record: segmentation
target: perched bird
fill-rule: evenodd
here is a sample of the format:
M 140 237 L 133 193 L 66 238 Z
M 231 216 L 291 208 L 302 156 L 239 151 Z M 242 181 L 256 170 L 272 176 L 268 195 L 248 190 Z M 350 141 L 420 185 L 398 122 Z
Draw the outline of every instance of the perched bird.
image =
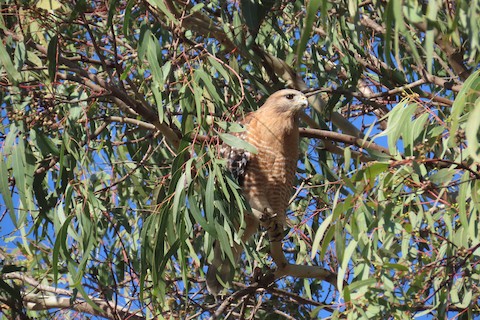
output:
M 253 211 L 245 215 L 245 229 L 242 240 L 247 241 L 258 229 L 259 225 L 265 226 L 268 232 L 272 256 L 278 268 L 283 270 L 289 265 L 283 253 L 281 244 L 286 218 L 286 213 L 293 186 L 299 153 L 299 113 L 307 106 L 308 102 L 304 94 L 299 91 L 291 89 L 285 89 L 276 92 L 269 97 L 263 106 L 256 111 L 247 115 L 241 123 L 247 128 L 237 135 L 252 145 L 257 149 L 257 153 L 251 153 L 244 150 L 225 146 L 220 153 L 227 159 L 228 168 L 238 180 L 242 188 L 243 193 Z M 214 259 L 209 267 L 207 275 L 207 287 L 211 293 L 217 294 L 224 288 L 220 282 L 227 283 L 232 276 L 232 272 L 229 261 L 223 261 L 220 248 L 217 242 L 214 249 Z M 237 245 L 233 249 L 234 256 L 237 261 L 242 251 L 241 245 Z

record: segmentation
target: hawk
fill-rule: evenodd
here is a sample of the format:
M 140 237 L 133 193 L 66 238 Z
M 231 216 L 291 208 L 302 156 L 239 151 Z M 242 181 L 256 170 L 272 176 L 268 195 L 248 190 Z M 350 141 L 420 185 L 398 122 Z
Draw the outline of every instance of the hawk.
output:
M 305 266 L 292 265 L 288 263 L 283 253 L 281 242 L 286 221 L 286 213 L 293 186 L 299 153 L 299 116 L 301 112 L 308 104 L 306 96 L 299 91 L 291 89 L 283 89 L 272 94 L 258 110 L 247 115 L 242 122 L 246 129 L 238 135 L 257 149 L 257 153 L 250 153 L 244 150 L 226 146 L 220 153 L 227 158 L 227 167 L 238 180 L 243 193 L 253 212 L 245 214 L 245 222 L 246 228 L 241 239 L 245 242 L 257 231 L 260 225 L 266 228 L 270 243 L 271 255 L 277 267 L 277 276 L 287 275 L 311 277 L 312 272 L 305 272 Z M 222 260 L 221 250 L 217 242 L 214 249 L 214 258 L 207 272 L 207 287 L 211 293 L 217 294 L 224 288 L 220 282 L 227 283 L 231 276 L 230 263 Z M 235 245 L 233 249 L 234 257 L 238 260 L 242 250 L 241 245 Z M 321 268 L 321 272 L 329 272 Z

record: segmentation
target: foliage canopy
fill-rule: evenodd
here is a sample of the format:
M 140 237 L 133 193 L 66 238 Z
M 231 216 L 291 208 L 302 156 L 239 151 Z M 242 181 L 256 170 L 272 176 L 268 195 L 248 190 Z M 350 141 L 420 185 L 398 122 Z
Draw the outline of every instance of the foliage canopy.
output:
M 79 313 L 114 319 L 174 318 L 305 319 L 317 317 L 410 319 L 417 316 L 472 318 L 479 315 L 480 243 L 480 0 L 417 0 L 205 1 L 157 0 L 135 1 L 2 1 L 1 31 L 0 192 L 0 303 L 7 318 L 78 318 Z M 218 137 L 233 145 L 242 144 L 227 133 L 242 129 L 233 123 L 245 113 L 256 109 L 269 94 L 286 86 L 302 90 L 318 89 L 318 94 L 311 97 L 308 115 L 304 115 L 297 187 L 289 208 L 290 227 L 283 249 L 295 263 L 319 265 L 338 273 L 348 286 L 339 281 L 339 290 L 321 281 L 286 277 L 265 288 L 250 277 L 257 267 L 269 269 L 268 244 L 262 232 L 246 246 L 234 287 L 218 302 L 208 295 L 204 284 L 205 266 L 211 257 L 213 240 L 219 239 L 227 257 L 232 241 L 239 241 L 234 226 L 246 207 L 236 181 L 225 172 L 223 160 L 217 157 Z

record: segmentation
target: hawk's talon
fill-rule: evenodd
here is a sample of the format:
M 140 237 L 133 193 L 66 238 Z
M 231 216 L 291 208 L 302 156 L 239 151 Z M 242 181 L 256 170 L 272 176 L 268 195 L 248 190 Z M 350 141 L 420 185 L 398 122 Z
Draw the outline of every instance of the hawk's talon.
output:
M 271 212 L 268 208 L 265 208 L 262 215 L 259 220 L 263 223 L 267 222 L 272 219 L 276 218 L 279 215 L 276 213 Z

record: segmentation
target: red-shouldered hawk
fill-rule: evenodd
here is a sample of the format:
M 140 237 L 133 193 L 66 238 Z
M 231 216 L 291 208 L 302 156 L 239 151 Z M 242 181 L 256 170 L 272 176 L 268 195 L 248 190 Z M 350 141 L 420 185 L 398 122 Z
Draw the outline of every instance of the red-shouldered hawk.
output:
M 276 248 L 281 250 L 281 243 L 289 199 L 292 193 L 293 184 L 299 153 L 299 141 L 298 118 L 299 112 L 307 106 L 308 102 L 304 94 L 296 90 L 285 89 L 277 92 L 270 96 L 262 107 L 246 116 L 243 122 L 247 130 L 238 135 L 256 148 L 258 152 L 254 154 L 239 149 L 227 147 L 221 152 L 228 160 L 228 166 L 230 170 L 238 178 L 244 194 L 252 209 L 252 213 L 245 216 L 246 222 L 246 229 L 243 235 L 243 241 L 248 240 L 257 230 L 260 223 L 268 230 L 270 241 L 277 243 Z M 215 256 L 207 275 L 207 284 L 210 291 L 216 294 L 224 287 L 217 280 L 218 276 L 224 283 L 228 279 L 230 271 L 230 263 L 222 261 L 220 249 L 218 244 L 215 249 Z M 271 254 L 277 264 L 287 264 L 282 251 L 275 260 L 275 254 Z M 238 258 L 241 252 L 241 247 L 237 246 L 234 250 L 235 257 Z

